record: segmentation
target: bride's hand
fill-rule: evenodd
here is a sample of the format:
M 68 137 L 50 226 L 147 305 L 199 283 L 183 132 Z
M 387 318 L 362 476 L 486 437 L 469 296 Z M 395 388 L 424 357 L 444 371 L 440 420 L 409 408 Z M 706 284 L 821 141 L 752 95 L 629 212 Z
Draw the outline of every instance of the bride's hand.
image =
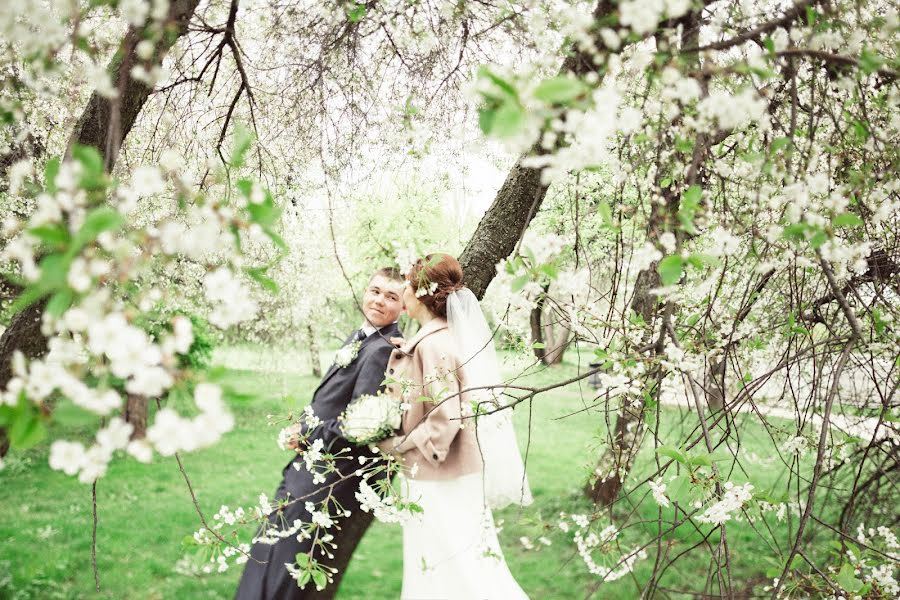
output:
M 386 453 L 390 454 L 399 455 L 398 448 L 403 438 L 399 436 L 392 436 L 380 441 L 376 444 L 379 449 Z

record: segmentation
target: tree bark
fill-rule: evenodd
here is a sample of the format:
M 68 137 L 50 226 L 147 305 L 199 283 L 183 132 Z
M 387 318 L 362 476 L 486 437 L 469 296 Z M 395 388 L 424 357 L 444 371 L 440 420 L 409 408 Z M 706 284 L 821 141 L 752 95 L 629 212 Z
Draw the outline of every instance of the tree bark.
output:
M 319 347 L 315 333 L 312 324 L 308 322 L 307 327 L 307 333 L 309 353 L 312 371 L 312 375 L 316 377 L 322 377 L 321 361 Z
M 129 28 L 107 69 L 119 93 L 117 99 L 110 100 L 94 92 L 70 136 L 67 153 L 77 144 L 92 146 L 98 149 L 108 170 L 112 169 L 122 143 L 132 128 L 140 112 L 153 90 L 130 76 L 130 68 L 139 62 L 136 52 L 136 45 L 144 36 L 144 29 Z M 40 329 L 41 320 L 46 304 L 45 298 L 18 313 L 0 338 L 0 389 L 5 389 L 11 378 L 11 359 L 15 350 L 19 350 L 30 359 L 38 358 L 47 352 L 47 341 Z M 157 43 L 153 59 L 156 65 L 185 32 L 200 0 L 171 0 L 164 33 Z M 9 450 L 4 429 L 0 428 L 0 458 Z
M 532 309 L 530 315 L 530 325 L 534 356 L 543 363 L 545 360 L 546 350 L 546 346 L 544 338 L 544 329 L 542 321 L 544 307 L 546 300 L 546 293 L 549 287 L 544 285 L 544 290 L 538 297 L 535 305 Z M 538 346 L 533 345 L 538 344 Z
M 530 316 L 530 323 L 532 342 L 541 345 L 533 348 L 534 356 L 545 365 L 550 366 L 561 363 L 571 331 L 564 323 L 550 321 L 553 316 L 547 296 L 550 286 L 549 284 L 544 286 L 543 291 L 538 298 L 536 305 L 532 310 Z
M 128 393 L 124 418 L 126 422 L 130 423 L 134 428 L 130 439 L 142 439 L 146 437 L 147 424 L 148 420 L 148 409 L 149 399 L 145 396 Z
M 136 46 L 145 36 L 145 28 L 131 28 L 127 32 L 107 68 L 114 85 L 120 91 L 116 99 L 108 99 L 94 92 L 69 138 L 68 152 L 76 144 L 92 146 L 98 149 L 105 160 L 107 170 L 111 170 L 116 161 L 122 143 L 130 131 L 143 107 L 153 90 L 144 83 L 131 77 L 130 71 L 133 66 L 143 62 L 136 56 Z M 171 0 L 163 34 L 149 62 L 158 65 L 164 56 L 187 31 L 189 23 L 200 0 Z

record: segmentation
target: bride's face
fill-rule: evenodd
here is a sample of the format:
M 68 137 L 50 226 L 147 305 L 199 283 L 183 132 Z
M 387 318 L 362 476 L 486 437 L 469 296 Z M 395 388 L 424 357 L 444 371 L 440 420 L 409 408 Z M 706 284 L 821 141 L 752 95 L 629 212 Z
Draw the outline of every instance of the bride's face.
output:
M 404 304 L 406 311 L 411 318 L 418 320 L 423 310 L 426 310 L 425 306 L 422 304 L 416 296 L 411 284 L 407 281 L 404 286 L 403 297 Z

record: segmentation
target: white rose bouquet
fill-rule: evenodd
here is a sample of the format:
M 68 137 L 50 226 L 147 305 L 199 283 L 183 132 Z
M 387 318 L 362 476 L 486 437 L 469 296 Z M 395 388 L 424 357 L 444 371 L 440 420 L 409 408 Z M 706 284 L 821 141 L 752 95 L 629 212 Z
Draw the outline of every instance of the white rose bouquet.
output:
M 401 403 L 395 398 L 389 395 L 379 394 L 377 395 L 361 395 L 354 399 L 348 406 L 339 418 L 345 438 L 357 444 L 372 444 L 391 436 L 401 425 Z

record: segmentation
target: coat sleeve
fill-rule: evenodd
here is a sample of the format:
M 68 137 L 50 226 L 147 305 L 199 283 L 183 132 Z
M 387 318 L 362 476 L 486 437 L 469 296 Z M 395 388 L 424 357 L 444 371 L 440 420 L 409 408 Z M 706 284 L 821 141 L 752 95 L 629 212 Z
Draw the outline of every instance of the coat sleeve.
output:
M 424 419 L 409 432 L 403 445 L 414 444 L 430 464 L 436 467 L 446 459 L 450 446 L 460 429 L 461 423 L 461 403 L 458 373 L 458 366 L 453 356 L 429 345 L 420 344 L 417 348 L 421 358 L 423 384 L 421 398 L 412 400 L 423 402 L 426 415 Z
M 365 358 L 360 367 L 348 404 L 360 395 L 373 395 L 379 392 L 383 388 L 382 384 L 385 377 L 385 372 L 392 349 L 390 345 L 380 345 L 369 354 Z M 335 443 L 354 444 L 345 438 L 338 418 L 323 420 L 311 433 L 312 438 L 318 437 L 323 440 L 325 449 L 330 451 Z

